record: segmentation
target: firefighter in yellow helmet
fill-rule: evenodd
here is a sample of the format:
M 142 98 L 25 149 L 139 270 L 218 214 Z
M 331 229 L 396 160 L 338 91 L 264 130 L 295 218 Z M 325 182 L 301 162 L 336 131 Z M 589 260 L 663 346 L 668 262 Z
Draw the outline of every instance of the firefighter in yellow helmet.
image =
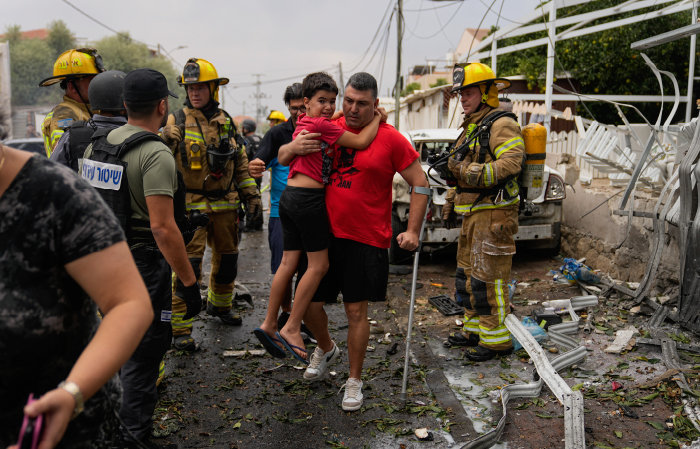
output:
M 268 116 L 267 119 L 271 128 L 282 123 L 286 122 L 286 119 L 283 113 L 277 110 L 272 110 Z
M 190 58 L 177 82 L 186 88 L 187 96 L 185 107 L 169 115 L 167 123 L 161 135 L 173 151 L 178 168 L 183 176 L 187 191 L 187 211 L 198 211 L 209 215 L 209 222 L 206 227 L 198 229 L 193 239 L 187 246 L 188 256 L 198 278 L 201 278 L 202 261 L 206 245 L 212 248 L 212 258 L 207 299 L 207 312 L 220 318 L 223 323 L 229 325 L 241 325 L 241 317 L 232 313 L 233 290 L 237 272 L 239 233 L 238 215 L 239 201 L 244 200 L 252 214 L 262 215 L 260 194 L 254 179 L 248 174 L 248 161 L 242 139 L 230 115 L 218 106 L 218 87 L 229 82 L 227 78 L 219 77 L 214 66 L 204 59 Z M 176 278 L 173 287 L 172 322 L 175 348 L 183 350 L 193 350 L 197 347 L 191 335 L 193 319 L 183 320 L 186 309 L 182 294 L 183 284 Z
M 69 127 L 73 121 L 88 121 L 92 115 L 88 100 L 88 87 L 93 77 L 105 70 L 100 56 L 95 49 L 89 48 L 68 50 L 60 55 L 54 63 L 52 76 L 47 78 L 40 82 L 39 86 L 45 87 L 58 83 L 65 92 L 62 102 L 53 108 L 51 112 L 45 117 L 42 127 L 42 131 L 47 157 L 51 156 L 53 149 L 64 132 Z
M 520 173 L 524 156 L 524 143 L 519 125 L 511 114 L 495 118 L 504 112 L 498 110 L 498 89 L 510 87 L 510 81 L 497 77 L 489 67 L 480 63 L 456 64 L 453 71 L 453 92 L 458 93 L 465 116 L 461 133 L 454 145 L 457 150 L 448 161 L 448 168 L 457 180 L 457 187 L 447 195 L 454 198 L 453 212 L 463 216 L 462 227 L 458 243 L 456 285 L 456 299 L 465 308 L 464 333 L 449 337 L 448 342 L 455 346 L 468 346 L 467 357 L 474 361 L 485 361 L 497 355 L 513 352 L 511 336 L 504 323 L 505 316 L 510 312 L 508 284 L 515 247 L 514 237 L 518 228 L 519 190 L 517 179 Z M 450 207 L 445 207 L 443 218 L 450 213 Z

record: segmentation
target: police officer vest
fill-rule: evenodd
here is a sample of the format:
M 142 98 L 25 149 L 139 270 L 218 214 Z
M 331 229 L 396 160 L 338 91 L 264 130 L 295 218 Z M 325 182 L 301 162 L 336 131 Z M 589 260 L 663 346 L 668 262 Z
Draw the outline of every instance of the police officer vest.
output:
M 131 200 L 126 173 L 127 164 L 121 160 L 122 156 L 138 145 L 147 141 L 156 140 L 164 143 L 160 137 L 152 132 L 144 131 L 133 134 L 120 144 L 112 144 L 108 142 L 107 135 L 113 130 L 104 128 L 94 132 L 92 136 L 92 154 L 89 159 L 83 161 L 82 176 L 94 187 L 98 190 L 102 197 L 115 214 L 126 235 L 129 246 L 137 243 L 155 247 L 155 242 L 150 227 L 150 222 L 132 218 Z M 185 201 L 185 187 L 181 174 L 177 171 L 178 187 L 173 199 L 175 220 L 181 232 L 189 231 L 189 222 L 186 216 Z
M 78 159 L 82 158 L 87 148 L 91 142 L 91 138 L 97 127 L 91 120 L 87 121 L 81 121 L 74 121 L 67 130 L 69 133 L 69 145 L 66 151 L 66 157 L 69 167 L 76 172 L 78 172 Z
M 260 136 L 255 134 L 244 137 L 246 150 L 247 155 L 249 162 L 254 159 L 261 141 Z

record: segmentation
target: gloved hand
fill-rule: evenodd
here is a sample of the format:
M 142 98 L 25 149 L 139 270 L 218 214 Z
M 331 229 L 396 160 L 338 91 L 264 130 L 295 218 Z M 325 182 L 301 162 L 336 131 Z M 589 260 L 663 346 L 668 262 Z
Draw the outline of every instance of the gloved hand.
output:
M 180 290 L 184 301 L 187 307 L 187 311 L 183 318 L 185 320 L 192 318 L 200 312 L 202 307 L 202 300 L 199 283 L 196 280 L 193 285 L 186 287 L 181 284 Z M 180 283 L 179 279 L 177 283 Z
M 467 185 L 473 186 L 477 186 L 481 185 L 483 169 L 483 164 L 473 162 L 466 167 L 467 168 L 462 167 L 463 173 L 462 171 L 461 177 Z
M 446 202 L 442 209 L 442 219 L 446 228 L 451 229 L 457 227 L 457 217 L 454 211 L 454 204 L 451 202 Z
M 168 146 L 169 145 L 176 144 L 182 141 L 183 137 L 183 132 L 181 128 L 174 124 L 170 124 L 172 125 L 167 125 L 162 128 L 161 136 Z
M 461 161 L 459 161 L 453 157 L 449 157 L 447 162 L 447 166 L 449 170 L 453 175 L 459 179 L 460 175 L 460 165 Z
M 249 228 L 253 229 L 257 228 L 262 225 L 263 219 L 262 209 L 262 205 L 261 201 L 259 197 L 254 197 L 249 199 L 246 205 L 246 224 Z

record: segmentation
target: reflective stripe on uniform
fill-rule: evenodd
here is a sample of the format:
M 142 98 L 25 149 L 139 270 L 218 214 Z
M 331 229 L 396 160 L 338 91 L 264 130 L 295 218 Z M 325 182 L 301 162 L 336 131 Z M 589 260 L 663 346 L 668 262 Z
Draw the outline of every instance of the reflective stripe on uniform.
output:
M 503 279 L 496 279 L 494 288 L 496 299 L 496 303 L 498 314 L 498 323 L 504 323 L 506 313 L 505 309 L 506 307 L 504 293 L 504 283 Z
M 484 164 L 484 185 L 488 187 L 495 183 L 495 179 L 493 171 L 493 167 L 491 163 L 486 163 L 488 164 Z
M 246 178 L 241 182 L 238 184 L 239 188 L 243 188 L 248 187 L 255 185 L 256 185 L 255 180 L 252 178 Z
M 467 204 L 455 204 L 454 211 L 459 214 L 464 215 L 468 213 L 480 210 L 491 209 L 495 209 L 504 207 L 516 204 L 519 202 L 519 197 L 516 197 L 506 201 L 500 202 L 496 204 L 488 203 L 482 203 L 477 205 Z
M 185 139 L 187 139 L 203 144 L 205 143 L 203 136 L 199 133 L 195 131 L 186 131 L 185 134 Z
M 213 306 L 227 308 L 231 306 L 232 302 L 233 292 L 226 293 L 222 294 L 218 294 L 214 293 L 210 288 L 208 291 L 208 300 Z
M 478 335 L 480 331 L 479 324 L 479 316 L 477 316 L 467 319 L 466 316 L 463 322 L 463 331 L 473 333 Z
M 524 145 L 524 140 L 520 137 L 515 137 L 506 141 L 500 145 L 494 150 L 494 154 L 497 160 L 502 154 L 511 149 L 519 145 Z
M 499 345 L 506 344 L 510 343 L 512 339 L 510 333 L 504 323 L 494 328 L 490 329 L 480 326 L 479 332 L 480 338 L 480 344 L 485 345 Z
M 238 209 L 240 202 L 238 199 L 234 202 L 222 201 L 204 202 L 188 203 L 186 206 L 187 211 L 196 210 L 206 210 L 210 207 L 212 211 L 236 210 Z
M 191 318 L 186 320 L 184 318 L 185 313 L 172 313 L 171 323 L 173 330 L 180 329 L 191 329 L 193 325 L 194 319 L 195 318 Z
M 65 131 L 62 129 L 55 129 L 51 134 L 51 142 L 52 146 L 55 145 L 64 133 Z

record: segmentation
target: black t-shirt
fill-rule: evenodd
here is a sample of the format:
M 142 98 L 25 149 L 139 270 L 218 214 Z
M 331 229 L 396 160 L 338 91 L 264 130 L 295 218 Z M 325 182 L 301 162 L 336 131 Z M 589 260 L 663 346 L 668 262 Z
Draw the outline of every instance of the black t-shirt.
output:
M 273 127 L 266 133 L 261 142 L 255 157 L 263 160 L 266 165 L 278 156 L 279 148 L 283 145 L 292 142 L 295 128 L 290 119 L 288 121 Z
M 4 401 L 0 411 L 0 447 L 16 442 L 23 414 L 22 409 L 30 392 L 37 397 L 54 388 L 67 376 L 78 357 L 92 337 L 99 322 L 95 305 L 65 270 L 65 264 L 104 249 L 125 239 L 118 221 L 97 192 L 68 168 L 35 155 L 22 168 L 0 199 L 0 324 L 0 353 L 3 359 L 0 375 L 0 397 Z M 112 409 L 119 397 L 115 383 L 111 382 L 85 404 L 85 412 L 70 424 L 62 445 L 69 447 L 93 447 L 115 429 L 108 427 L 114 424 Z

